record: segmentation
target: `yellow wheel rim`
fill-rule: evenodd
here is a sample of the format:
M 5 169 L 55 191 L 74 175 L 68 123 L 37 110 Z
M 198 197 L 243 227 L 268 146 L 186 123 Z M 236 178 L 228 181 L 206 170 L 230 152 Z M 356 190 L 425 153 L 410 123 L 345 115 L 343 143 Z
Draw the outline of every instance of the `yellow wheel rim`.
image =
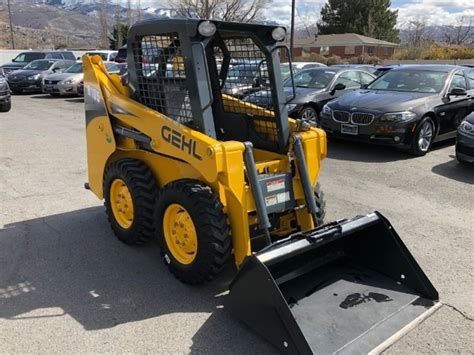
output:
M 197 249 L 198 245 L 196 229 L 190 215 L 185 208 L 178 204 L 171 204 L 166 209 L 163 220 L 163 228 L 165 240 L 168 247 L 168 249 L 176 261 L 182 264 L 187 265 L 193 262 L 197 254 Z
M 134 212 L 133 201 L 129 190 L 127 186 L 123 180 L 119 179 L 115 179 L 112 183 L 110 189 L 110 202 L 114 217 L 117 222 L 122 228 L 127 229 L 132 225 L 134 217 Z

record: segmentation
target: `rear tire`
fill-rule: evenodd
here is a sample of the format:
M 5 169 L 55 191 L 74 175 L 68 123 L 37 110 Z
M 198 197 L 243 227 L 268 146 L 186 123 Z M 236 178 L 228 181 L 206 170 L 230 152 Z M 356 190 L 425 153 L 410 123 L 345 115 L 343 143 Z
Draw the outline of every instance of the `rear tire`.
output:
M 143 244 L 149 241 L 154 235 L 154 227 L 153 214 L 156 207 L 156 200 L 158 191 L 158 187 L 151 171 L 143 162 L 131 159 L 124 159 L 111 163 L 107 168 L 104 175 L 104 193 L 105 201 L 104 203 L 109 222 L 117 238 L 124 243 L 130 245 L 134 245 Z
M 435 133 L 435 125 L 433 121 L 430 117 L 424 117 L 419 123 L 412 140 L 411 153 L 416 156 L 424 156 L 429 150 L 433 141 Z
M 5 102 L 7 103 L 0 104 L 0 112 L 9 112 L 11 109 L 11 102 Z
M 212 279 L 221 271 L 227 262 L 231 253 L 232 245 L 226 216 L 223 212 L 221 203 L 210 187 L 198 181 L 185 179 L 173 182 L 161 189 L 158 198 L 158 205 L 155 220 L 157 224 L 156 228 L 165 263 L 176 278 L 187 284 L 199 284 Z
M 318 209 L 317 216 L 317 226 L 320 226 L 324 224 L 324 221 L 326 213 L 326 201 L 324 195 L 324 193 L 321 188 L 320 183 L 317 183 L 314 192 L 316 204 L 319 210 Z

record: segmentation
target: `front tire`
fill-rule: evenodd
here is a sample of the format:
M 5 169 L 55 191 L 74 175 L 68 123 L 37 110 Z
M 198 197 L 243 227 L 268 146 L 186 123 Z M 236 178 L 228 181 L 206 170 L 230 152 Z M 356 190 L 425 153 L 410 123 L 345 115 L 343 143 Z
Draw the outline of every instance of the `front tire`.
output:
M 2 104 L 0 104 L 0 112 L 9 112 L 11 109 L 11 102 L 6 102 Z
M 326 213 L 326 199 L 325 201 L 324 193 L 321 188 L 320 183 L 317 183 L 314 192 L 316 204 L 319 210 L 317 214 L 317 227 L 318 227 L 324 224 L 324 221 Z
M 109 222 L 117 238 L 124 243 L 130 245 L 134 245 L 143 244 L 149 241 L 154 235 L 154 229 L 153 214 L 156 207 L 156 202 L 158 187 L 151 171 L 143 162 L 131 159 L 124 159 L 111 163 L 107 168 L 104 175 L 104 193 L 105 201 L 104 203 Z
M 306 106 L 299 112 L 298 117 L 299 119 L 303 119 L 308 120 L 314 122 L 318 122 L 318 114 L 315 108 L 314 108 L 310 106 Z
M 221 203 L 211 188 L 197 181 L 185 179 L 168 184 L 159 192 L 157 212 L 155 218 L 157 231 L 165 263 L 173 274 L 181 281 L 188 284 L 198 284 L 212 279 L 221 271 L 227 262 L 231 253 L 231 243 L 226 216 L 223 212 Z
M 434 138 L 435 132 L 435 125 L 433 121 L 430 117 L 424 117 L 419 123 L 412 140 L 411 153 L 416 156 L 424 156 L 429 150 L 432 144 Z

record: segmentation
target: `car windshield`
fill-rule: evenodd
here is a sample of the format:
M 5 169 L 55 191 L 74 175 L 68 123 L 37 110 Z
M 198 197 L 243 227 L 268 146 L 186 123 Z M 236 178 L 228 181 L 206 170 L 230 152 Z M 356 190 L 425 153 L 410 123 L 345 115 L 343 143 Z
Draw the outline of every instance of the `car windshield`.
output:
M 111 63 L 107 63 L 109 64 L 106 64 L 107 72 L 111 74 L 121 74 L 125 71 L 123 66 L 120 66 L 116 64 Z
M 64 73 L 83 73 L 83 68 L 82 63 L 77 63 L 73 65 L 65 70 L 64 69 Z
M 443 88 L 448 72 L 421 70 L 415 70 L 393 70 L 389 71 L 385 74 L 377 79 L 366 88 L 376 90 L 409 92 L 432 93 L 439 93 Z
M 321 89 L 326 88 L 330 83 L 334 77 L 337 72 L 323 69 L 308 69 L 310 70 L 305 70 L 295 75 L 294 76 L 294 83 L 295 87 L 299 87 Z M 292 85 L 291 78 L 284 83 L 284 87 L 291 87 Z
M 14 60 L 13 58 L 13 62 L 30 62 L 34 60 L 41 59 L 42 59 L 46 56 L 45 55 L 44 53 L 20 53 Z
M 281 75 L 283 80 L 285 80 L 290 77 L 290 68 L 289 64 L 281 64 L 280 69 L 281 67 Z
M 54 61 L 44 60 L 35 60 L 24 67 L 25 70 L 34 70 L 43 71 L 47 70 L 55 63 Z

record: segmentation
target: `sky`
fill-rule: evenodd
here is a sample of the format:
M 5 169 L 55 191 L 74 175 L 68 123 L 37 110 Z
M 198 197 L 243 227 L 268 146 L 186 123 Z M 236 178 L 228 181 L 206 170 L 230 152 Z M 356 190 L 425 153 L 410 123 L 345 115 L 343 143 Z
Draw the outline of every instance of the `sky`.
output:
M 399 10 L 398 26 L 402 28 L 409 21 L 414 19 L 418 20 L 422 19 L 431 25 L 456 25 L 458 21 L 461 17 L 472 18 L 474 23 L 474 0 L 392 0 L 392 8 Z M 305 26 L 309 26 L 317 22 L 321 8 L 326 2 L 326 0 L 296 0 L 297 15 L 295 22 Z M 264 16 L 277 22 L 283 24 L 288 24 L 290 18 L 291 8 L 291 0 L 270 0 L 264 11 Z M 141 0 L 142 6 L 159 7 L 166 3 L 166 0 Z

